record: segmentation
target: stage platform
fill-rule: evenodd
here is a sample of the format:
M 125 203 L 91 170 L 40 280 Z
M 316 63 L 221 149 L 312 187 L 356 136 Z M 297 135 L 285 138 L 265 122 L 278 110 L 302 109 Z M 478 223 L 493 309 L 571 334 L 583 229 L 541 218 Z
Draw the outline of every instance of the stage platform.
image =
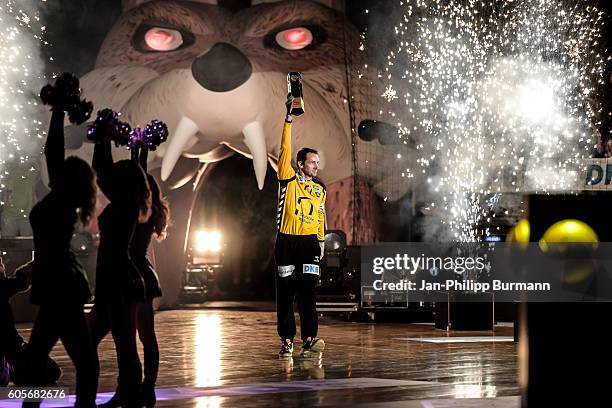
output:
M 228 407 L 297 407 L 330 406 L 394 408 L 399 407 L 479 407 L 514 408 L 520 406 L 517 379 L 517 344 L 511 341 L 512 326 L 496 326 L 494 332 L 448 332 L 435 329 L 433 324 L 423 324 L 350 322 L 330 317 L 321 317 L 319 334 L 327 342 L 324 353 L 307 359 L 301 358 L 297 346 L 293 359 L 279 359 L 277 353 L 280 345 L 276 335 L 274 304 L 225 302 L 202 307 L 157 312 L 155 316 L 161 355 L 161 362 L 157 393 L 159 407 L 223 408 Z M 111 338 L 107 337 L 100 346 L 101 371 L 98 398 L 100 404 L 113 394 L 117 373 L 114 346 Z M 59 386 L 68 386 L 74 395 L 74 369 L 62 346 L 58 344 L 51 353 L 64 371 Z M 18 326 L 25 338 L 29 337 L 30 325 L 24 324 Z M 19 406 L 0 400 L 0 406 Z M 42 406 L 67 406 L 55 403 Z

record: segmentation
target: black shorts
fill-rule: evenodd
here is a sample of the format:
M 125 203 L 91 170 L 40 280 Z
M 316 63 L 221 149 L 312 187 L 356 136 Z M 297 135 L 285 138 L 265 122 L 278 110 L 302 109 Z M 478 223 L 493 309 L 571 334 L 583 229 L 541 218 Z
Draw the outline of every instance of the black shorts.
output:
M 320 246 L 316 235 L 290 235 L 278 233 L 275 248 L 275 256 L 277 276 L 281 278 L 288 277 L 297 274 L 308 274 L 318 278 L 320 275 Z

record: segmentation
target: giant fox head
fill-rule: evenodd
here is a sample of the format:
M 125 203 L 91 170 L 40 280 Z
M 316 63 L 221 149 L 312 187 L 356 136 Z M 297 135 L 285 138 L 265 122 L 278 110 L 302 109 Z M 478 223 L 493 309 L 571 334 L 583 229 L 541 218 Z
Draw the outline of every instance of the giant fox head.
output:
M 307 113 L 294 122 L 293 151 L 305 146 L 312 147 L 320 152 L 321 164 L 320 177 L 328 184 L 351 176 L 353 170 L 350 120 L 347 86 L 354 67 L 361 65 L 358 57 L 359 34 L 340 12 L 332 8 L 334 1 L 282 1 L 253 0 L 251 6 L 236 11 L 218 6 L 216 0 L 181 1 L 125 0 L 123 13 L 107 36 L 100 50 L 94 70 L 82 77 L 84 92 L 100 110 L 106 106 L 123 113 L 123 119 L 139 127 L 155 118 L 166 122 L 170 131 L 170 139 L 150 157 L 150 168 L 161 167 L 161 178 L 173 180 L 173 169 L 179 160 L 191 159 L 187 173 L 174 177 L 185 182 L 196 173 L 199 164 L 221 160 L 237 152 L 252 159 L 258 185 L 262 188 L 268 161 L 274 166 L 278 152 L 286 92 L 286 74 L 290 71 L 302 71 Z M 364 96 L 355 110 L 355 120 L 374 119 L 375 102 Z M 369 147 L 381 163 L 396 155 L 393 151 L 386 152 L 379 146 Z M 85 144 L 78 149 L 79 156 L 91 156 L 93 146 Z M 375 185 L 388 176 L 379 171 L 370 182 Z M 353 94 L 363 94 L 354 82 Z
M 306 113 L 293 121 L 293 152 L 305 146 L 317 149 L 321 160 L 319 176 L 328 186 L 327 226 L 358 231 L 349 241 L 375 241 L 376 213 L 367 201 L 372 200 L 369 187 L 360 190 L 360 220 L 358 229 L 353 228 L 355 211 L 352 177 L 355 170 L 368 176 L 365 181 L 380 195 L 388 196 L 386 178 L 394 175 L 382 164 L 397 159 L 397 147 L 386 148 L 378 142 L 353 141 L 352 133 L 363 119 L 377 119 L 381 112 L 375 100 L 384 92 L 375 80 L 357 81 L 364 66 L 359 49 L 360 37 L 356 29 L 334 5 L 335 0 L 305 1 L 273 1 L 252 0 L 249 7 L 233 8 L 221 7 L 225 0 L 157 0 L 125 0 L 123 13 L 109 32 L 99 52 L 94 69 L 81 78 L 84 95 L 94 102 L 96 109 L 110 108 L 123 114 L 122 119 L 134 126 L 142 126 L 156 118 L 167 123 L 170 133 L 169 140 L 149 156 L 149 168 L 166 180 L 165 187 L 177 188 L 170 195 L 174 221 L 173 233 L 163 244 L 165 253 L 179 254 L 185 243 L 195 191 L 184 184 L 195 177 L 194 188 L 207 181 L 206 165 L 239 153 L 251 159 L 259 188 L 263 187 L 268 164 L 275 166 L 279 148 L 287 93 L 286 74 L 291 71 L 302 72 Z M 174 303 L 180 282 L 181 256 L 158 258 L 158 270 L 169 302 Z M 72 152 L 90 161 L 94 145 L 85 142 L 83 128 L 68 128 L 67 135 Z M 124 149 L 115 149 L 115 158 L 128 158 L 128 152 Z M 363 153 L 356 167 L 354 159 L 356 151 Z M 409 161 L 409 155 L 402 155 L 402 160 Z

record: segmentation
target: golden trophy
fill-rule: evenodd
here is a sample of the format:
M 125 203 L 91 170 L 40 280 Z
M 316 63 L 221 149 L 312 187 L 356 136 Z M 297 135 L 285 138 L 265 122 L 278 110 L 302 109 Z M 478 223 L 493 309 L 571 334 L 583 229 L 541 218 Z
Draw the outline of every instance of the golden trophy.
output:
M 304 113 L 304 104 L 302 82 L 302 78 L 300 72 L 290 72 L 287 76 L 288 93 L 293 96 L 293 101 L 290 113 L 291 115 L 298 116 Z

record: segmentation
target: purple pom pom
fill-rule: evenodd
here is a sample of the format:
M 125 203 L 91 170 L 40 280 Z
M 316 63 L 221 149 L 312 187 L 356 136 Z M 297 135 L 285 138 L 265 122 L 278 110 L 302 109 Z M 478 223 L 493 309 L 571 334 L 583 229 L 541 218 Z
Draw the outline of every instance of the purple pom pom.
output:
M 114 141 L 117 146 L 122 145 L 127 145 L 131 128 L 130 125 L 119 120 L 119 113 L 115 112 L 107 108 L 98 112 L 98 115 L 93 124 L 89 126 L 87 134 L 88 139 L 94 142 L 107 141 Z
M 162 143 L 166 141 L 168 137 L 168 130 L 166 124 L 158 120 L 154 120 L 143 129 L 139 128 L 133 129 L 129 136 L 128 148 L 134 152 L 138 149 L 143 148 L 153 151 Z
M 147 148 L 152 151 L 156 150 L 159 145 L 167 140 L 168 136 L 168 129 L 165 123 L 158 120 L 154 120 L 146 126 L 145 131 L 146 138 L 145 141 Z
M 123 122 L 119 121 L 117 125 L 117 136 L 116 140 L 115 140 L 118 145 L 124 146 L 128 145 L 130 139 L 130 135 L 132 130 L 130 125 L 126 122 Z
M 135 151 L 140 148 L 145 147 L 145 133 L 143 129 L 139 128 L 133 128 L 129 136 L 128 148 L 132 151 Z

